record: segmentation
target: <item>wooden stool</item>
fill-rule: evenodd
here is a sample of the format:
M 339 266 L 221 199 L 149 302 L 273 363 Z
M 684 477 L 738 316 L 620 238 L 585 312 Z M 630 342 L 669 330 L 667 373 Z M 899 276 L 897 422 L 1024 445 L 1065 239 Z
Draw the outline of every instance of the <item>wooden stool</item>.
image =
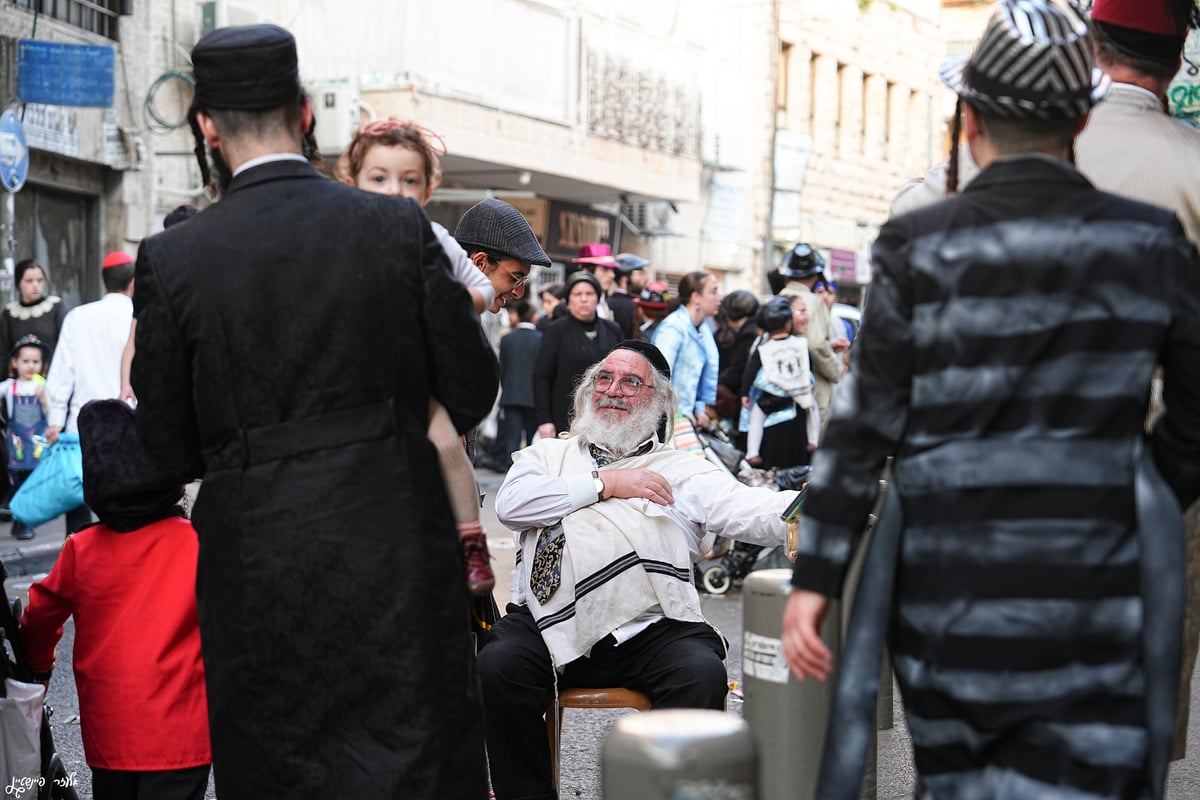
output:
M 641 712 L 648 711 L 652 708 L 649 698 L 640 692 L 622 688 L 597 688 L 591 689 L 577 688 L 564 690 L 549 704 L 546 714 L 546 721 L 553 779 L 556 790 L 559 786 L 559 755 L 560 735 L 563 713 L 566 708 L 597 709 L 631 708 Z

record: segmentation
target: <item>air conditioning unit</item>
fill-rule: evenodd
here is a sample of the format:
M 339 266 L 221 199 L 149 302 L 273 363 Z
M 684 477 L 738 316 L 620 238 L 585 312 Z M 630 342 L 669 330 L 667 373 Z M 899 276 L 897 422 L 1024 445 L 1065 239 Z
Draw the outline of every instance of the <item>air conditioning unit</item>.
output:
M 237 25 L 248 25 L 270 23 L 274 21 L 270 15 L 264 13 L 256 8 L 228 0 L 213 0 L 200 3 L 201 17 L 200 31 L 202 36 L 218 28 Z
M 648 236 L 675 236 L 682 235 L 673 229 L 677 210 L 670 201 L 629 201 L 621 205 L 621 213 L 626 222 L 633 227 L 635 235 Z
M 647 203 L 643 201 L 629 202 L 621 204 L 621 214 L 627 222 L 634 230 L 635 235 L 643 235 L 648 228 L 648 221 Z
M 306 87 L 312 99 L 315 124 L 315 135 L 322 155 L 338 155 L 346 150 L 360 123 L 360 111 L 359 92 L 357 86 L 348 82 L 324 82 L 310 84 Z

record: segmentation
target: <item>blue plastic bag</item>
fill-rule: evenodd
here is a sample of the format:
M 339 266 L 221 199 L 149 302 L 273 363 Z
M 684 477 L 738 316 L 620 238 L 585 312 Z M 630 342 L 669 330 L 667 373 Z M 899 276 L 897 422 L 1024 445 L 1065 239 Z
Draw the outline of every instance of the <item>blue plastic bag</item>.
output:
M 42 454 L 41 460 L 10 501 L 10 509 L 14 518 L 31 527 L 43 524 L 79 506 L 84 504 L 82 455 L 78 433 L 60 433 L 57 441 Z

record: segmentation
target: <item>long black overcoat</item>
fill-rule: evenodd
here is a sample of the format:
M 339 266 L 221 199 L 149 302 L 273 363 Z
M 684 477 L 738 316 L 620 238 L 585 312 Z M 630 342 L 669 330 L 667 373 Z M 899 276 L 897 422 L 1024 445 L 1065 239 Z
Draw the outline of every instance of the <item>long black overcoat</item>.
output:
M 235 178 L 224 199 L 192 220 L 145 241 L 139 251 L 136 276 L 137 353 L 133 369 L 142 433 L 152 452 L 184 478 L 204 477 L 193 517 L 200 541 L 198 600 L 218 790 L 222 798 L 306 797 L 483 798 L 486 794 L 481 711 L 468 628 L 468 600 L 452 517 L 426 427 L 430 397 L 442 402 L 461 432 L 486 416 L 498 390 L 496 359 L 422 212 L 413 202 L 370 194 L 326 180 L 305 163 L 284 160 L 255 167 Z

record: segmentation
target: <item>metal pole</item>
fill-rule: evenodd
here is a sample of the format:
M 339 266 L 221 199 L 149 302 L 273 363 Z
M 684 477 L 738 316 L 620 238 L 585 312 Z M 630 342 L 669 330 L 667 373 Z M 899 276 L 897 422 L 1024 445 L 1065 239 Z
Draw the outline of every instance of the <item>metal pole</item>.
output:
M 15 268 L 16 241 L 15 236 L 15 192 L 5 192 L 3 228 L 5 232 L 5 248 L 4 255 L 0 269 L 0 297 L 7 299 L 12 287 L 12 278 Z
M 765 276 L 765 272 L 777 266 L 774 250 L 774 219 L 776 176 L 776 151 L 779 123 L 777 102 L 780 78 L 779 74 L 780 29 L 779 0 L 772 0 L 771 9 L 771 34 L 770 57 L 772 94 L 768 104 L 770 111 L 770 138 L 768 196 L 767 211 L 763 234 L 763 272 L 758 275 L 755 282 L 756 291 L 761 292 Z
M 602 759 L 602 795 L 605 800 L 675 800 L 679 798 L 719 798 L 731 800 L 757 800 L 760 796 L 756 789 L 757 761 L 754 738 L 747 724 L 734 715 L 714 710 L 672 709 L 625 715 L 618 720 L 606 738 Z

